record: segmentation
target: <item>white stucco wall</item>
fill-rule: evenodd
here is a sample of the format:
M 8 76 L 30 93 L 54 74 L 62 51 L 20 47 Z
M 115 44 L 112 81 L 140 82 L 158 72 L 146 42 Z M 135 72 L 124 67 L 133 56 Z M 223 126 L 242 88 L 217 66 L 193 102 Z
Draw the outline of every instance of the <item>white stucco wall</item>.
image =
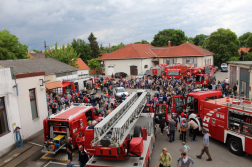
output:
M 15 85 L 15 80 L 12 80 L 11 75 L 10 68 L 3 68 L 1 69 L 0 70 L 0 97 L 4 97 L 6 114 L 7 115 L 8 127 L 10 132 L 0 137 L 0 157 L 11 150 L 14 147 L 15 141 L 13 130 L 13 124 L 16 123 L 16 127 L 17 126 L 21 128 L 21 136 L 22 134 L 23 129 L 20 122 L 20 118 L 18 104 L 16 90 L 17 89 L 12 87 Z
M 211 65 L 215 64 L 213 63 L 214 59 L 213 61 L 213 55 L 209 56 L 204 56 L 202 60 L 202 66 L 205 65 Z M 208 64 L 208 60 L 209 60 L 209 64 Z
M 24 140 L 37 132 L 43 128 L 43 121 L 46 117 L 48 115 L 47 108 L 46 98 L 45 89 L 45 83 L 44 86 L 40 86 L 41 84 L 40 78 L 44 80 L 44 76 L 33 76 L 35 77 L 31 77 L 16 79 L 16 83 L 18 83 L 19 89 L 18 102 L 20 114 L 20 118 L 22 127 L 22 135 Z M 32 89 L 35 88 L 36 104 L 37 106 L 38 118 L 37 118 L 33 120 L 32 117 L 31 109 L 30 104 L 29 89 Z
M 87 75 L 85 74 L 89 75 L 89 69 L 85 70 L 78 70 L 77 73 L 78 77 L 80 75 Z
M 183 59 L 181 58 L 177 58 L 177 63 L 179 63 L 183 64 Z
M 108 66 L 114 66 L 114 73 L 119 72 L 124 72 L 130 75 L 130 66 L 134 65 L 137 66 L 138 72 L 138 74 L 145 71 L 151 69 L 149 68 L 155 64 L 151 61 L 153 59 L 124 59 L 122 60 L 104 60 L 105 68 L 105 75 L 108 75 Z M 148 68 L 144 68 L 144 65 L 148 65 Z

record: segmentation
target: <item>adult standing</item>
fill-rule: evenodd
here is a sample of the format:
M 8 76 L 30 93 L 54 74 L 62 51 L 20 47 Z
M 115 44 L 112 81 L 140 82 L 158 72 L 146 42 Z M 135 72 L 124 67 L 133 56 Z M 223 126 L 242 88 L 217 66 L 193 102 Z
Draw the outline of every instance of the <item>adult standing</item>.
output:
M 185 152 L 183 152 L 182 154 L 181 152 L 181 156 L 177 159 L 177 166 L 180 167 L 190 167 L 190 162 L 192 164 L 191 167 L 194 167 L 195 162 L 191 157 L 187 156 Z M 179 166 L 179 162 L 181 162 L 181 166 Z
M 170 134 L 170 141 L 168 142 L 176 141 L 174 139 L 175 133 L 175 129 L 176 121 L 175 123 L 174 118 L 171 118 L 173 119 L 169 122 Z
M 80 146 L 79 147 L 79 154 L 78 159 L 80 166 L 81 167 L 85 167 L 85 166 L 89 159 L 87 153 L 86 155 L 86 151 L 84 150 L 82 145 Z
M 237 96 L 237 88 L 236 84 L 234 84 L 233 89 L 234 96 Z
M 191 141 L 191 142 L 195 142 L 196 135 L 198 134 L 198 124 L 192 120 L 191 119 L 188 123 L 188 129 L 190 130 L 191 127 L 193 130 L 193 137 Z
M 167 152 L 167 148 L 163 148 L 162 151 L 162 152 L 159 157 L 159 163 L 160 161 L 159 167 L 170 167 L 171 166 L 172 158 L 170 154 L 168 153 Z
M 209 147 L 209 135 L 206 130 L 207 129 L 203 129 L 202 132 L 203 136 L 204 134 L 203 141 L 203 145 L 202 150 L 200 155 L 197 155 L 197 158 L 201 159 L 201 158 L 204 153 L 205 151 L 206 153 L 208 156 L 207 162 L 208 161 L 212 161 L 211 155 L 210 155 L 208 147 Z
M 71 143 L 72 139 L 73 138 L 69 137 L 68 136 L 67 141 L 65 145 L 68 156 L 68 160 L 72 161 L 72 147 L 70 141 Z

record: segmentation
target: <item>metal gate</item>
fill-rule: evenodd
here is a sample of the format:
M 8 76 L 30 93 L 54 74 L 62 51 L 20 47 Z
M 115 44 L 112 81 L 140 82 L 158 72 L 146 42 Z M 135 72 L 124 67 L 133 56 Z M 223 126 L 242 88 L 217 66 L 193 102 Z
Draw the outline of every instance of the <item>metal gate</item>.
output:
M 249 98 L 249 87 L 250 73 L 248 69 L 246 69 L 240 68 L 240 88 L 239 92 L 240 94 L 243 90 L 247 98 Z
M 135 65 L 131 66 L 130 67 L 130 75 L 138 75 L 138 71 L 137 66 L 133 66 Z
M 237 84 L 237 66 L 230 66 L 230 82 L 229 83 L 231 88 L 233 88 L 234 84 Z

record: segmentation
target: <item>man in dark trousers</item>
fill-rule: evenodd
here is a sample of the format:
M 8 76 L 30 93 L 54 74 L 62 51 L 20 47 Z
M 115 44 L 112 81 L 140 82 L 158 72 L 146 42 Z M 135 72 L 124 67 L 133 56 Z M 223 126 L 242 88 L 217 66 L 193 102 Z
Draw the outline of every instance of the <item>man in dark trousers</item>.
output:
M 209 135 L 206 130 L 207 129 L 203 129 L 202 132 L 203 136 L 204 134 L 203 141 L 203 146 L 201 152 L 201 154 L 196 156 L 198 157 L 197 158 L 201 159 L 201 158 L 205 151 L 208 156 L 208 159 L 205 161 L 212 161 L 212 159 L 208 149 L 209 145 Z
M 79 154 L 78 159 L 80 166 L 81 167 L 85 167 L 85 166 L 89 159 L 87 153 L 86 155 L 86 150 L 84 150 L 82 145 L 80 145 L 79 148 Z
M 67 141 L 65 145 L 68 156 L 68 160 L 72 161 L 72 147 L 70 141 L 71 143 L 72 138 L 70 136 L 69 138 L 68 136 Z
M 170 133 L 170 141 L 169 142 L 175 141 L 174 140 L 175 133 L 175 129 L 176 121 L 175 123 L 174 118 L 171 119 L 173 120 L 169 121 Z

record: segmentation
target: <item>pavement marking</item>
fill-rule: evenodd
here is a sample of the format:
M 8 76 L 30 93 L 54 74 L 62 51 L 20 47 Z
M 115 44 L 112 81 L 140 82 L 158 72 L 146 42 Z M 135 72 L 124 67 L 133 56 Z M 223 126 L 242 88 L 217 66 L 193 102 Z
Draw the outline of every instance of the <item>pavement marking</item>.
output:
M 50 164 L 55 164 L 62 165 L 66 166 L 66 164 L 57 162 L 53 162 L 51 161 L 47 163 L 44 167 L 46 167 Z M 80 166 L 78 165 L 73 165 L 76 166 Z
M 44 146 L 36 143 L 30 142 L 29 142 L 28 143 L 42 147 Z

